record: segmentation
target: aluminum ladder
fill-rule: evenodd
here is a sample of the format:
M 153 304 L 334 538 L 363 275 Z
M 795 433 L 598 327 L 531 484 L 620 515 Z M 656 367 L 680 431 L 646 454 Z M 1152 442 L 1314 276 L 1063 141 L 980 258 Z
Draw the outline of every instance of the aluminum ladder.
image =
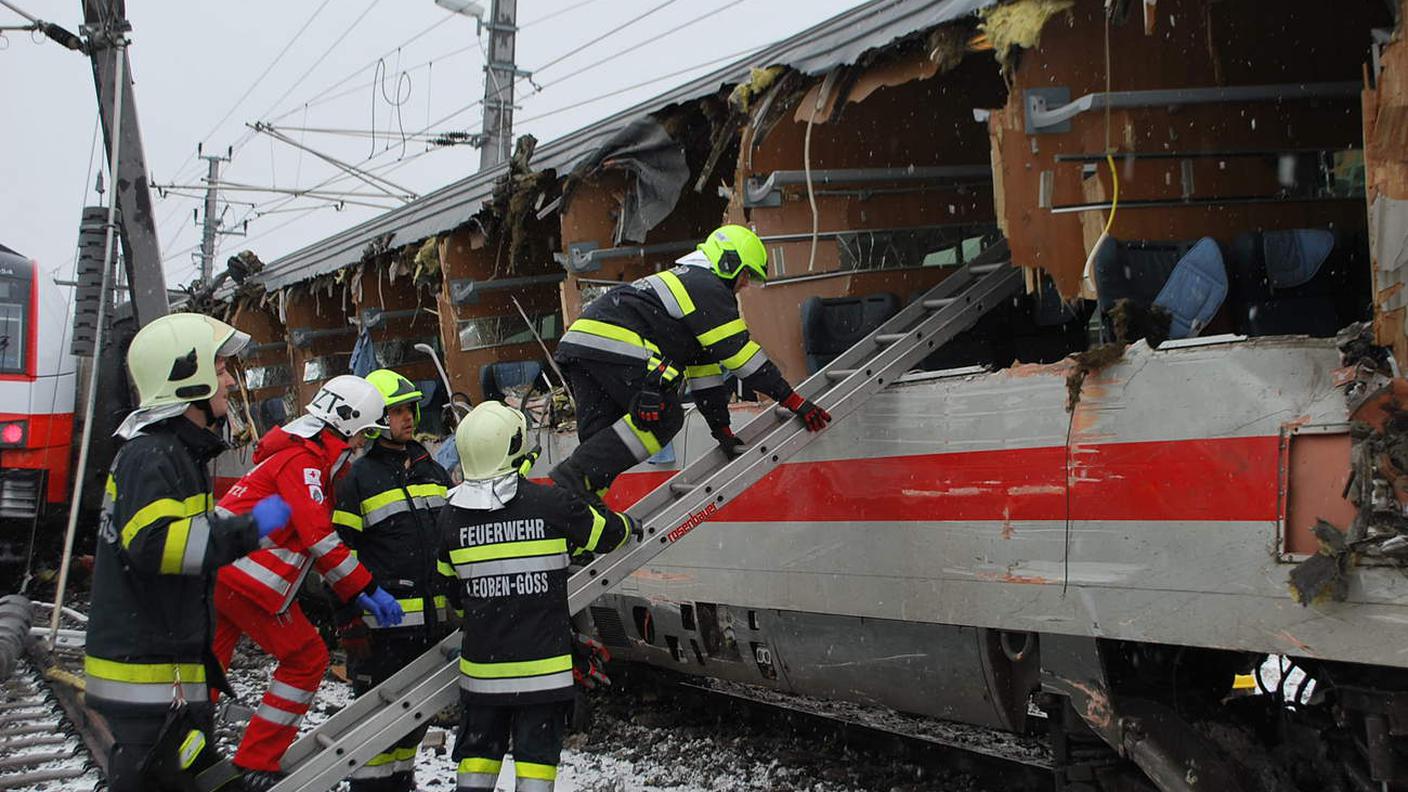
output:
M 737 434 L 746 444 L 734 458 L 715 448 L 673 476 L 628 510 L 642 522 L 643 537 L 612 553 L 600 556 L 569 578 L 567 602 L 575 615 L 682 537 L 818 437 L 781 405 L 754 416 Z M 797 391 L 841 420 L 936 349 L 973 325 L 979 317 L 1023 288 L 1023 273 L 1005 261 L 989 263 L 980 258 L 962 267 L 797 387 Z M 458 631 L 298 740 L 285 755 L 282 765 L 288 776 L 273 788 L 274 792 L 320 792 L 328 790 L 410 730 L 458 700 L 458 664 L 454 660 L 462 640 Z

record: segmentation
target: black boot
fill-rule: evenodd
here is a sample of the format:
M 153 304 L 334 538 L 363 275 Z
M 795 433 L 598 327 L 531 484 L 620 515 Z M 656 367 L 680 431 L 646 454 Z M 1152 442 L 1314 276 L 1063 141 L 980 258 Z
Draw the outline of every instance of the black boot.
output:
M 566 490 L 579 500 L 595 508 L 605 508 L 603 501 L 597 492 L 593 490 L 587 476 L 573 460 L 570 458 L 558 464 L 549 474 L 550 479 L 558 486 Z

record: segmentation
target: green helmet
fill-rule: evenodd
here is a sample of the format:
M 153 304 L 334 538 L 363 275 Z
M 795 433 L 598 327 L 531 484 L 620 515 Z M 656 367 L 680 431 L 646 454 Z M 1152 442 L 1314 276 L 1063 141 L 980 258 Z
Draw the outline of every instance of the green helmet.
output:
M 767 278 L 767 254 L 763 241 L 751 230 L 741 225 L 725 225 L 710 233 L 707 239 L 696 247 L 711 261 L 713 271 L 721 278 L 732 282 L 744 267 L 751 271 L 753 276 L 764 282 Z
M 518 469 L 525 454 L 529 452 L 526 420 L 522 412 L 496 401 L 485 401 L 476 406 L 460 423 L 455 434 L 455 441 L 465 481 L 492 479 Z
M 203 401 L 215 395 L 218 384 L 215 359 L 235 355 L 249 343 L 251 337 L 212 317 L 193 313 L 174 313 L 156 319 L 140 329 L 131 342 L 127 354 L 127 368 L 140 400 L 139 409 Z
M 364 376 L 382 395 L 387 409 L 403 403 L 414 402 L 415 424 L 419 425 L 421 417 L 419 402 L 423 398 L 423 394 L 412 381 L 390 369 L 378 369 Z

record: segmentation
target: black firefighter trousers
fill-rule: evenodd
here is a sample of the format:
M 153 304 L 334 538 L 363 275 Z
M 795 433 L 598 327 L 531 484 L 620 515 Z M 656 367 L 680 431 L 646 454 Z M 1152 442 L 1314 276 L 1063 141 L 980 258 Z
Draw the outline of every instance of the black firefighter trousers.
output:
M 397 672 L 438 643 L 427 637 L 424 628 L 392 628 L 388 630 L 375 629 L 371 631 L 371 654 L 364 658 L 349 658 L 348 667 L 355 695 L 360 697 Z M 349 779 L 350 792 L 411 792 L 415 790 L 414 765 L 418 748 L 431 724 L 426 722 L 412 730 L 394 744 L 375 756 L 368 764 L 355 771 Z
M 457 762 L 457 792 L 493 792 L 504 756 L 511 751 L 514 761 L 517 792 L 551 792 L 554 786 L 568 713 L 574 703 L 570 700 L 515 706 L 493 706 L 480 703 L 478 699 L 461 691 L 462 714 L 452 756 Z
M 619 474 L 655 454 L 683 427 L 684 415 L 677 391 L 667 388 L 664 394 L 665 408 L 659 421 L 647 426 L 638 425 L 629 414 L 630 403 L 644 383 L 647 371 L 643 363 L 624 364 L 572 359 L 562 367 L 576 404 L 580 445 L 562 466 L 586 478 L 588 490 L 607 489 Z

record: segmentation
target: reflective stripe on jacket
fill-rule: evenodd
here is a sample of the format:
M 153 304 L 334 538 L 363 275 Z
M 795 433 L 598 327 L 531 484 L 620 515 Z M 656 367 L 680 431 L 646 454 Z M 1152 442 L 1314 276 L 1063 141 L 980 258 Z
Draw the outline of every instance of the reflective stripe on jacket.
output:
M 703 392 L 722 386 L 728 373 L 744 381 L 748 387 L 782 401 L 793 391 L 781 372 L 749 334 L 745 321 L 741 318 L 733 288 L 705 266 L 697 266 L 703 254 L 689 254 L 676 267 L 614 288 L 592 301 L 560 339 L 556 358 L 567 363 L 575 359 L 646 363 L 652 358 L 661 358 L 683 369 L 696 398 Z M 727 419 L 726 393 L 722 415 L 716 398 L 701 406 L 712 427 Z
M 440 519 L 443 544 L 441 570 L 452 572 L 458 580 L 457 594 L 464 610 L 460 686 L 478 704 L 515 705 L 570 699 L 573 695 L 570 619 L 566 595 L 568 554 L 578 548 L 603 553 L 622 545 L 628 533 L 627 521 L 615 512 L 595 510 L 567 494 L 564 490 L 519 479 L 517 495 L 502 508 L 491 510 L 459 508 L 452 499 Z
M 332 528 L 333 494 L 330 480 L 334 466 L 347 447 L 327 429 L 311 440 L 274 428 L 261 439 L 255 453 L 256 466 L 239 480 L 219 502 L 219 507 L 237 515 L 248 512 L 265 497 L 277 493 L 288 502 L 293 512 L 288 525 L 265 538 L 262 548 L 220 571 L 219 584 L 231 587 L 271 613 L 282 613 L 292 602 L 309 571 L 317 571 L 343 603 L 353 599 L 359 593 L 370 590 L 371 576 Z
M 450 476 L 418 442 L 408 442 L 404 451 L 376 442 L 337 484 L 337 507 L 332 518 L 340 536 L 375 580 L 376 584 L 398 599 L 406 616 L 400 626 L 381 628 L 370 615 L 363 618 L 376 629 L 401 630 L 420 626 L 438 635 L 448 622 L 445 599 L 448 587 L 436 571 L 438 541 L 437 517 L 446 500 Z
M 206 696 L 206 660 L 213 627 L 209 615 L 209 595 L 218 568 L 257 547 L 257 531 L 248 517 L 227 518 L 210 512 L 210 479 L 206 466 L 225 446 L 217 436 L 180 416 L 152 425 L 120 448 L 106 482 L 99 526 L 85 662 L 87 698 L 103 708 L 149 710 L 168 707 L 177 693 L 193 701 Z

